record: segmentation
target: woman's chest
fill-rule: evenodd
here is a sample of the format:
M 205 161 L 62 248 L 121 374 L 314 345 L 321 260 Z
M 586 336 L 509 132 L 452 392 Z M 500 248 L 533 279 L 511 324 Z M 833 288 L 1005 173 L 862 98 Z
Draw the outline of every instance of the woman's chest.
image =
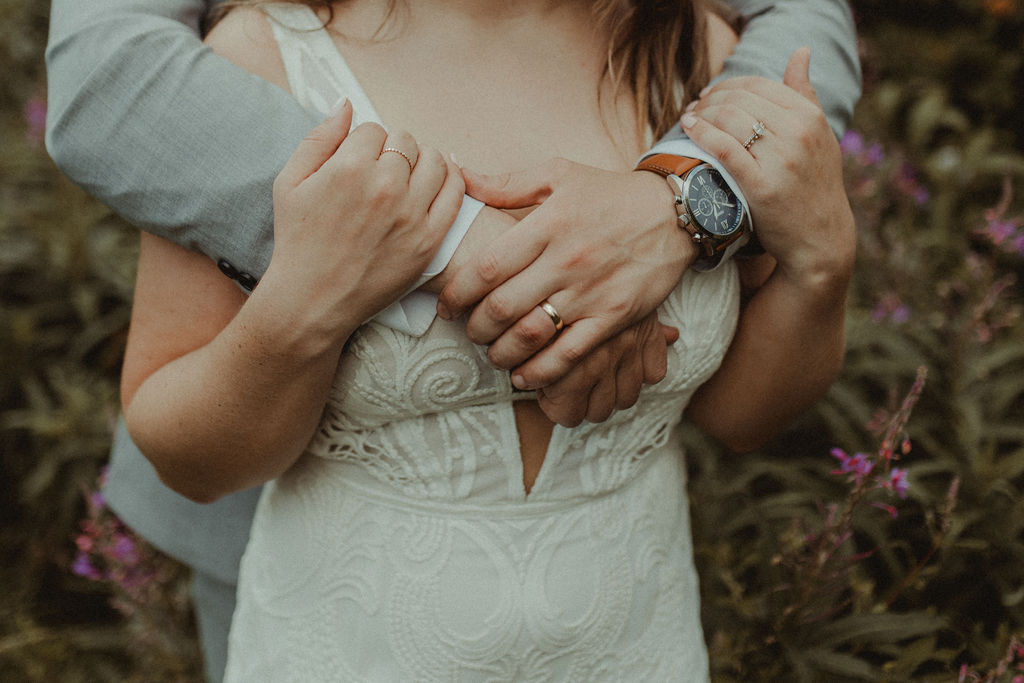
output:
M 593 31 L 563 17 L 550 19 L 550 23 L 504 22 L 487 30 L 437 21 L 435 17 L 422 18 L 412 13 L 393 38 L 365 41 L 335 37 L 336 44 L 387 128 L 409 130 L 420 144 L 455 154 L 459 164 L 484 172 L 499 172 L 535 166 L 556 156 L 618 171 L 630 168 L 643 148 L 629 88 L 615 89 L 605 73 L 606 54 L 601 40 Z

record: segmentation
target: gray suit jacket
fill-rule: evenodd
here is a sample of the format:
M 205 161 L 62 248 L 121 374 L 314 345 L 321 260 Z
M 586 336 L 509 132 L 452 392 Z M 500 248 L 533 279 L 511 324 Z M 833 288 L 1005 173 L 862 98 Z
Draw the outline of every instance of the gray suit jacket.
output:
M 57 164 L 70 178 L 134 224 L 214 258 L 224 273 L 244 286 L 251 286 L 268 265 L 272 247 L 272 182 L 301 139 L 319 120 L 280 89 L 216 56 L 198 40 L 201 22 L 211 2 L 204 0 L 53 0 L 47 57 L 49 94 L 46 146 Z M 246 491 L 205 506 L 190 502 L 163 486 L 146 460 L 131 441 L 122 423 L 116 433 L 106 493 L 114 509 L 152 543 L 197 568 L 233 583 L 259 490 Z M 725 3 L 750 19 L 740 43 L 721 77 L 754 74 L 780 78 L 791 51 L 806 44 L 812 47 L 811 76 L 829 120 L 837 133 L 846 126 L 860 91 L 860 74 L 852 16 L 845 0 L 729 0 Z

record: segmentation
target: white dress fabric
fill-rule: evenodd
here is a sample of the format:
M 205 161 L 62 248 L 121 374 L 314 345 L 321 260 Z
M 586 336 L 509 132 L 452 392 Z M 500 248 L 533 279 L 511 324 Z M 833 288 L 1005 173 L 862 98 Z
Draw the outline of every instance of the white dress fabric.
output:
M 681 337 L 669 350 L 667 378 L 643 391 L 637 404 L 602 423 L 554 429 L 540 473 L 527 496 L 512 402 L 535 396 L 512 389 L 507 372 L 490 367 L 483 349 L 466 340 L 463 322 L 435 321 L 423 337 L 412 337 L 372 322 L 356 331 L 345 350 L 319 430 L 298 463 L 264 489 L 240 572 L 238 604 L 231 630 L 227 682 L 410 681 L 485 682 L 707 681 L 708 670 L 690 538 L 684 459 L 675 430 L 692 392 L 718 368 L 735 328 L 740 290 L 733 264 L 707 274 L 688 273 L 660 309 L 661 320 L 678 327 Z M 377 120 L 375 112 L 317 17 L 304 5 L 267 6 L 295 97 L 322 113 L 344 93 L 354 103 L 356 121 Z

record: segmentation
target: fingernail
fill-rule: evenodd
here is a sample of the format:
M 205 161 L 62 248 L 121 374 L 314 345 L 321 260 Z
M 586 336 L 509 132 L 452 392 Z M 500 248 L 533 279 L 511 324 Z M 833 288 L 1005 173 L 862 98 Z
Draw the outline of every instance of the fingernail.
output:
M 348 101 L 348 97 L 342 96 L 332 106 L 329 111 L 329 116 L 332 117 L 338 115 L 344 107 Z
M 441 318 L 448 321 L 452 320 L 452 315 L 450 309 L 443 303 L 439 300 L 436 307 L 437 313 Z
M 683 128 L 687 129 L 691 128 L 697 124 L 697 118 L 694 114 L 690 113 L 685 113 L 682 118 L 681 121 Z
M 450 153 L 449 156 L 450 159 L 456 166 L 461 168 L 461 165 L 457 159 L 455 153 Z
M 525 380 L 522 375 L 518 374 L 512 374 L 512 383 L 515 388 L 521 390 L 529 390 L 530 388 Z
M 684 111 L 687 112 L 692 112 L 696 107 L 699 101 L 700 100 L 692 100 L 686 107 Z
M 698 96 L 698 98 L 703 98 L 711 91 L 712 87 L 711 85 L 704 87 L 700 92 Z

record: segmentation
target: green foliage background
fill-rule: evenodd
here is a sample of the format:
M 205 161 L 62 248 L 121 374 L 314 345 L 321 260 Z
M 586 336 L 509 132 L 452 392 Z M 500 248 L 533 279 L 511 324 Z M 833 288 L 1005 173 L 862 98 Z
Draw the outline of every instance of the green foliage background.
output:
M 785 680 L 956 681 L 963 664 L 979 679 L 1003 657 L 1011 634 L 1024 633 L 1024 330 L 1020 315 L 1021 250 L 994 243 L 983 231 L 999 220 L 1019 230 L 1024 202 L 1024 8 L 1018 0 L 855 0 L 865 66 L 865 92 L 853 125 L 869 152 L 847 154 L 848 184 L 860 231 L 859 260 L 849 316 L 849 353 L 843 375 L 823 401 L 783 436 L 755 455 L 731 456 L 691 433 L 693 522 L 704 601 L 704 622 L 716 681 Z M 93 487 L 107 452 L 132 287 L 135 233 L 62 177 L 45 154 L 34 113 L 45 97 L 44 50 L 47 16 L 46 3 L 0 0 L 0 214 L 0 656 L 0 679 L 14 681 L 195 680 L 197 655 L 190 625 L 160 616 L 180 612 L 183 574 L 177 572 L 141 605 L 125 607 L 123 591 L 70 573 L 86 490 Z M 866 425 L 907 390 L 921 365 L 928 368 L 928 383 L 907 427 L 912 447 L 899 464 L 910 471 L 910 494 L 895 518 L 867 505 L 854 516 L 852 536 L 838 549 L 846 568 L 816 586 L 800 618 L 793 617 L 792 560 L 824 523 L 829 507 L 846 499 L 850 486 L 833 474 L 829 448 L 873 452 L 879 444 Z M 960 484 L 951 514 L 942 515 L 953 480 Z

